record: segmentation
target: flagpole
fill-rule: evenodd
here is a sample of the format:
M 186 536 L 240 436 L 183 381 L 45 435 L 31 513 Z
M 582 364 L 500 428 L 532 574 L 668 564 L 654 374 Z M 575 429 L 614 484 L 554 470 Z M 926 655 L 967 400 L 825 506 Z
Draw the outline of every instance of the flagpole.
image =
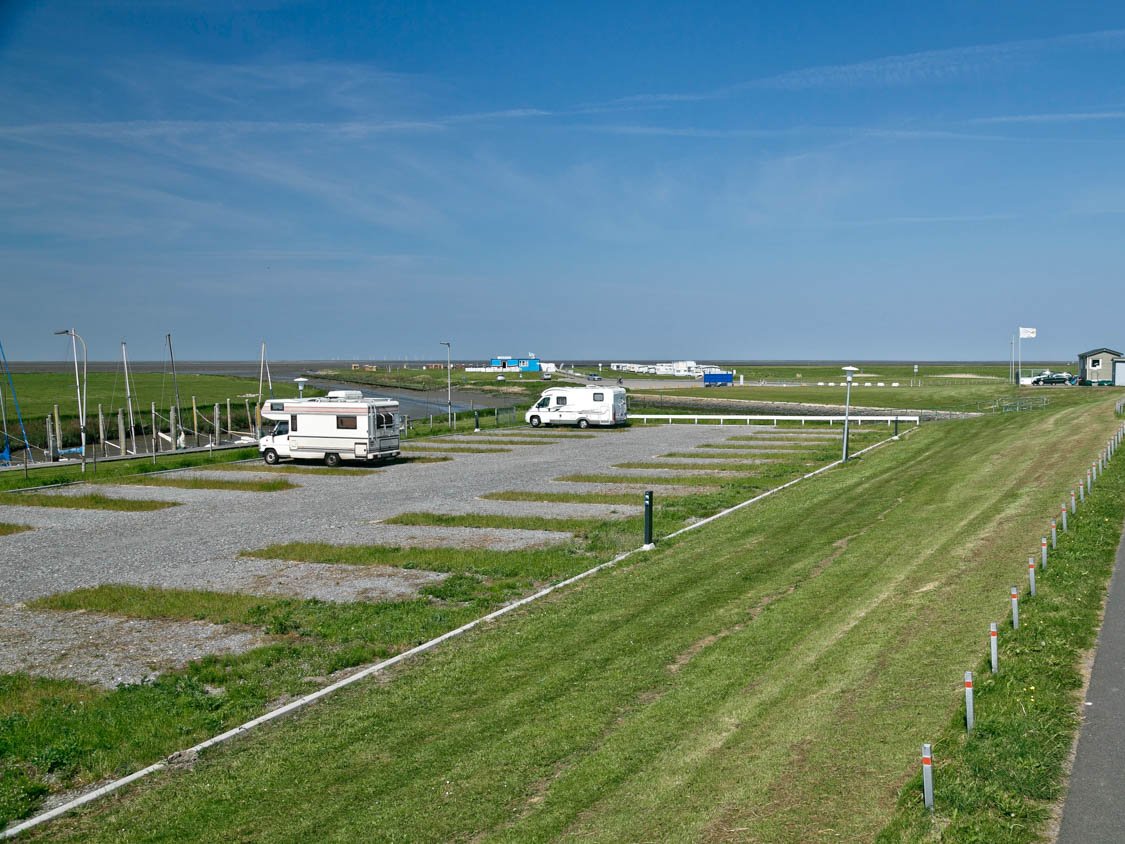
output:
M 1022 368 L 1022 330 L 1017 333 L 1017 378 L 1016 383 L 1017 389 L 1021 386 Z

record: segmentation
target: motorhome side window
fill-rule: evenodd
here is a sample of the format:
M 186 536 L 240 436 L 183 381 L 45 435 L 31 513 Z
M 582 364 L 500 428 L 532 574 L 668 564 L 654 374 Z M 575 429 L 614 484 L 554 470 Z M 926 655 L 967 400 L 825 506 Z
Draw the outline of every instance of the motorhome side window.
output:
M 270 410 L 274 412 L 282 412 L 284 409 L 284 402 L 270 402 Z
M 557 396 L 557 406 L 565 406 L 567 403 L 567 397 L 563 396 Z
M 600 402 L 604 401 L 604 393 L 597 393 L 597 392 L 593 394 L 593 401 Z
M 289 428 L 290 432 L 298 432 L 298 419 L 297 415 L 290 415 L 290 421 Z
M 357 416 L 336 416 L 336 425 L 337 429 L 342 429 L 357 430 Z

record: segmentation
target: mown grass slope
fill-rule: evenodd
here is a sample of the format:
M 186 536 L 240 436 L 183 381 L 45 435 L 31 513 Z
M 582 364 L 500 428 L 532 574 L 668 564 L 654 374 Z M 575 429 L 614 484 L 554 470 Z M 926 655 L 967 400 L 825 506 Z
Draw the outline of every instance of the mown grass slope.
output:
M 1018 582 L 1046 521 L 1115 424 L 1110 405 L 1085 406 L 927 426 L 905 439 L 645 554 L 400 670 L 390 684 L 365 684 L 205 758 L 190 772 L 170 773 L 45 831 L 45 837 L 80 840 L 195 839 L 236 840 L 370 839 L 411 841 L 588 839 L 593 840 L 860 840 L 873 838 L 893 811 L 902 785 L 915 771 L 919 743 L 944 728 L 959 704 L 960 674 L 983 654 L 988 622 L 1005 617 L 1008 583 Z

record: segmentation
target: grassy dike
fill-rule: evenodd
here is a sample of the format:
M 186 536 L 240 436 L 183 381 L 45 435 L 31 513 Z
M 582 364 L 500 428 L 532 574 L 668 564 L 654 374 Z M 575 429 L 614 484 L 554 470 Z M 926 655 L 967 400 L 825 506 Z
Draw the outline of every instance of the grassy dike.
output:
M 935 810 L 932 816 L 922 804 L 920 771 L 903 789 L 894 818 L 877 837 L 882 843 L 923 840 L 1013 842 L 1037 840 L 1063 791 L 1062 782 L 1082 706 L 1083 658 L 1094 646 L 1125 517 L 1125 464 L 1119 456 L 1099 478 L 1083 506 L 1069 520 L 1069 533 L 1059 533 L 1059 548 L 1049 553 L 1048 570 L 1038 572 L 1036 597 L 1029 596 L 1025 577 L 1020 583 L 1020 629 L 1011 630 L 1010 613 L 999 616 L 999 673 L 993 676 L 987 656 L 965 664 L 974 674 L 974 733 L 970 736 L 965 733 L 963 705 L 943 728 L 929 738 L 935 758 Z
M 564 836 L 606 840 L 869 840 L 881 830 L 916 768 L 919 742 L 939 734 L 956 715 L 960 674 L 982 658 L 988 622 L 1005 616 L 1008 583 L 1019 581 L 1044 523 L 1115 425 L 1110 409 L 1102 404 L 926 426 L 906 439 L 671 542 L 403 667 L 391 683 L 356 686 L 299 715 L 207 755 L 190 771 L 165 772 L 124 794 L 45 828 L 32 837 L 56 840 L 206 839 L 211 840 L 543 840 Z

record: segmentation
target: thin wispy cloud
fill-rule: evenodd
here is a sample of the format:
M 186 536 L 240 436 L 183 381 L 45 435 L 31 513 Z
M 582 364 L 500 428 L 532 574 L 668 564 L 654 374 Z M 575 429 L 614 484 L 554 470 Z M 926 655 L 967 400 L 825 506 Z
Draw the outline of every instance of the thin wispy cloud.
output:
M 664 92 L 635 94 L 615 99 L 611 103 L 632 104 L 685 103 L 724 99 L 757 89 L 804 90 L 808 89 L 868 87 L 873 88 L 900 87 L 922 84 L 938 84 L 972 78 L 1045 53 L 1062 50 L 1125 50 L 1125 30 L 1107 30 L 1081 34 L 934 50 L 889 56 L 859 62 L 808 67 L 699 92 Z
M 1105 110 L 1097 111 L 1046 113 L 1016 114 L 977 118 L 969 122 L 976 124 L 1036 124 L 1093 122 L 1125 120 L 1125 110 Z

